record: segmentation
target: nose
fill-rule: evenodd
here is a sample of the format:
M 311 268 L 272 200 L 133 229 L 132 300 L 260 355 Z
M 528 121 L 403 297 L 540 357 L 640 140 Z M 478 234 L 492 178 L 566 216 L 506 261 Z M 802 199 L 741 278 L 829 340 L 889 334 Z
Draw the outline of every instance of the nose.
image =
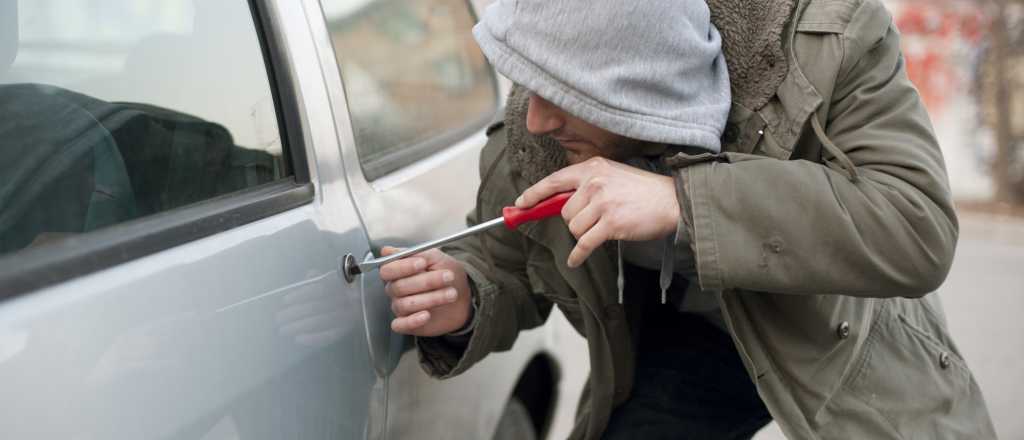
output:
M 531 93 L 528 104 L 528 108 L 526 120 L 526 127 L 529 132 L 536 135 L 550 133 L 561 128 L 565 125 L 565 119 L 563 111 L 553 104 L 536 94 Z

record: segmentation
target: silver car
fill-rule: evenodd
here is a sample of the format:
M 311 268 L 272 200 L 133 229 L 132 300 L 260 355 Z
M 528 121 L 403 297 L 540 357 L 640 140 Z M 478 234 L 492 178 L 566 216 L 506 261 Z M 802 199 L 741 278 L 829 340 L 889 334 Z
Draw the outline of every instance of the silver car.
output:
M 409 245 L 461 229 L 478 185 L 477 159 L 489 123 L 499 114 L 507 82 L 498 79 L 470 37 L 475 15 L 468 1 L 451 0 L 0 0 L 0 439 L 238 439 L 529 438 L 548 435 L 553 413 L 576 398 L 561 382 L 555 345 L 575 343 L 553 324 L 523 334 L 512 351 L 491 356 L 464 376 L 445 382 L 429 379 L 419 368 L 411 340 L 390 332 L 390 305 L 377 272 L 351 277 L 344 268 L 384 245 Z

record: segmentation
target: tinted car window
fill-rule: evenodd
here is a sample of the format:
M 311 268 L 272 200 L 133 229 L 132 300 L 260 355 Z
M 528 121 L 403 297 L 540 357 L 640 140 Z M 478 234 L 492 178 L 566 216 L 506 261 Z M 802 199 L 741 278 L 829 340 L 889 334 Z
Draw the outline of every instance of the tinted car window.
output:
M 246 0 L 107 0 L 99 3 L 73 0 L 1 0 L 4 18 L 0 39 L 0 254 L 165 211 L 286 177 L 288 173 L 284 165 L 276 111 L 256 29 Z
M 471 35 L 474 19 L 464 0 L 325 0 L 323 4 L 338 64 L 342 75 L 361 164 L 366 178 L 373 179 L 413 162 L 448 145 L 489 120 L 496 106 L 495 83 L 487 63 Z

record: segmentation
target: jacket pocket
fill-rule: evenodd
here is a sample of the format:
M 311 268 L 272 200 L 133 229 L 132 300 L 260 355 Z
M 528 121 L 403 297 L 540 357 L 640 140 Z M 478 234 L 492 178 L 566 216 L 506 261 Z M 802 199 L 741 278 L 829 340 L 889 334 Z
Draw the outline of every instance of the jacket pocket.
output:
M 953 348 L 942 342 L 936 336 L 911 322 L 906 315 L 899 313 L 896 315 L 903 326 L 910 332 L 914 334 L 932 348 L 934 352 L 937 352 L 939 357 L 943 357 L 942 354 L 946 354 L 950 369 L 954 364 L 964 371 L 969 371 L 964 360 Z
M 951 414 L 955 408 L 963 408 L 969 398 L 970 374 L 962 359 L 932 335 L 914 325 L 894 307 L 892 301 L 884 301 L 862 348 L 859 360 L 855 362 L 853 372 L 844 385 L 844 389 L 873 411 L 872 417 L 908 437 L 936 423 L 936 418 Z

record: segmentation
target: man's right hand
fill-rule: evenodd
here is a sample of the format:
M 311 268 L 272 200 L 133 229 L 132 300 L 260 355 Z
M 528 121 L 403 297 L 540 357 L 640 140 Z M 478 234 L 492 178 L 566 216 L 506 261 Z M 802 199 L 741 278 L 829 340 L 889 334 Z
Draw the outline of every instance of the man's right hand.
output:
M 439 250 L 433 249 L 380 266 L 380 276 L 387 283 L 385 291 L 392 298 L 391 305 L 396 317 L 391 324 L 392 330 L 398 333 L 428 337 L 444 335 L 459 330 L 467 324 L 471 314 L 471 294 L 467 275 L 460 262 Z M 385 256 L 401 251 L 397 248 L 384 247 L 381 252 Z

